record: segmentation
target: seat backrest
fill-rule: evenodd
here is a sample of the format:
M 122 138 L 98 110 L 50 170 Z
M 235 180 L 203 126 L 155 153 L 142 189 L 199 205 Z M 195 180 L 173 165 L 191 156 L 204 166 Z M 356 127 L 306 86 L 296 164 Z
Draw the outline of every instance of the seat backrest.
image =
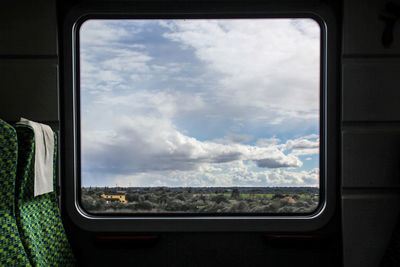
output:
M 0 146 L 1 150 L 0 161 L 0 177 L 1 175 L 0 184 L 0 209 L 5 210 L 14 211 L 14 203 L 15 181 L 17 166 L 17 154 L 18 150 L 17 137 L 15 130 L 12 126 L 1 120 L 0 121 Z
M 21 240 L 16 221 L 14 201 L 15 183 L 17 167 L 17 154 L 18 148 L 16 131 L 12 126 L 1 120 L 0 121 L 0 266 L 30 266 L 30 262 Z
M 54 160 L 53 179 L 54 191 L 34 197 L 34 173 L 35 151 L 35 140 L 33 130 L 29 126 L 23 125 L 16 125 L 19 143 L 18 155 L 19 155 L 17 178 L 17 203 L 16 212 L 17 222 L 22 230 L 21 237 L 24 244 L 28 248 L 27 253 L 35 265 L 40 266 L 72 266 L 76 263 L 64 229 L 61 218 L 58 203 L 58 199 L 55 188 L 56 184 L 57 148 L 57 137 L 54 133 L 55 142 L 54 147 Z

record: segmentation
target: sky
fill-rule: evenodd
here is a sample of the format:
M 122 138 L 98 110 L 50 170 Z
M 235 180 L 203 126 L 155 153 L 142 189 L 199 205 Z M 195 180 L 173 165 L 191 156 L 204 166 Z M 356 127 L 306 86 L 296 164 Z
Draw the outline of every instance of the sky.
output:
M 244 187 L 319 186 L 320 27 L 313 19 L 271 19 L 193 20 L 88 20 L 80 28 L 80 65 L 82 186 L 118 186 L 219 187 L 237 186 Z

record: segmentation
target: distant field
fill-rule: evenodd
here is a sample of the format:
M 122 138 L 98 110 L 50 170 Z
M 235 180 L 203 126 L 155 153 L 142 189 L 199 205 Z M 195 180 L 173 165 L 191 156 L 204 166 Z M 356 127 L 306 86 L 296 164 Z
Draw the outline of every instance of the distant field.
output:
M 210 214 L 219 213 L 223 214 L 248 213 L 264 214 L 273 213 L 309 213 L 315 210 L 319 202 L 319 192 L 317 188 L 168 188 L 164 187 L 160 188 L 120 188 L 82 188 L 81 203 L 84 209 L 91 213 L 122 213 L 132 214 L 151 213 L 156 214 L 171 213 Z
M 271 193 L 261 194 L 254 194 L 246 193 L 242 193 L 239 195 L 243 198 L 257 198 L 255 197 L 264 198 L 271 198 L 275 195 Z M 231 193 L 223 193 L 224 196 L 229 197 L 231 196 Z M 211 193 L 212 196 L 216 196 L 219 194 L 215 193 Z
M 243 193 L 239 195 L 243 198 L 269 198 L 271 199 L 275 194 L 272 193 L 258 194 Z M 299 194 L 299 197 L 302 198 L 308 198 L 309 196 L 310 195 L 303 194 Z M 224 193 L 223 195 L 227 197 L 230 197 L 231 195 L 231 193 Z M 210 195 L 214 196 L 218 195 L 217 193 L 213 193 Z

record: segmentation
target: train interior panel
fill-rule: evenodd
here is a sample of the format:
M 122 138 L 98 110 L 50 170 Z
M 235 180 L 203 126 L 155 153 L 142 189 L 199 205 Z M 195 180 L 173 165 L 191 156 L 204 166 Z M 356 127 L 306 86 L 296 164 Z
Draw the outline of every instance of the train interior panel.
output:
M 391 267 L 400 265 L 400 2 L 396 0 L 248 0 L 23 0 L 9 1 L 1 2 L 0 20 L 0 266 L 300 266 Z

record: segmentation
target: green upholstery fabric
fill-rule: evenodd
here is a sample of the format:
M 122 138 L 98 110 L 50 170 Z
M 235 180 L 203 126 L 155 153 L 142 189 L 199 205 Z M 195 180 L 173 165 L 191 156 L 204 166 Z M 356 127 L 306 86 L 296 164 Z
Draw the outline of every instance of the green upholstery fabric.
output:
M 17 221 L 21 229 L 21 237 L 29 257 L 35 266 L 74 266 L 75 262 L 61 219 L 58 204 L 58 198 L 55 191 L 53 192 L 34 197 L 34 164 L 35 146 L 33 129 L 28 126 L 17 125 L 16 128 L 18 136 L 19 147 L 18 151 L 19 155 L 17 176 L 17 207 L 16 209 Z M 54 166 L 56 166 L 57 146 L 57 139 L 55 134 Z M 54 187 L 56 183 L 56 167 L 54 167 L 53 174 Z
M 14 128 L 0 119 L 0 266 L 31 266 L 20 237 L 14 212 L 14 200 L 15 184 L 17 165 L 17 135 Z

